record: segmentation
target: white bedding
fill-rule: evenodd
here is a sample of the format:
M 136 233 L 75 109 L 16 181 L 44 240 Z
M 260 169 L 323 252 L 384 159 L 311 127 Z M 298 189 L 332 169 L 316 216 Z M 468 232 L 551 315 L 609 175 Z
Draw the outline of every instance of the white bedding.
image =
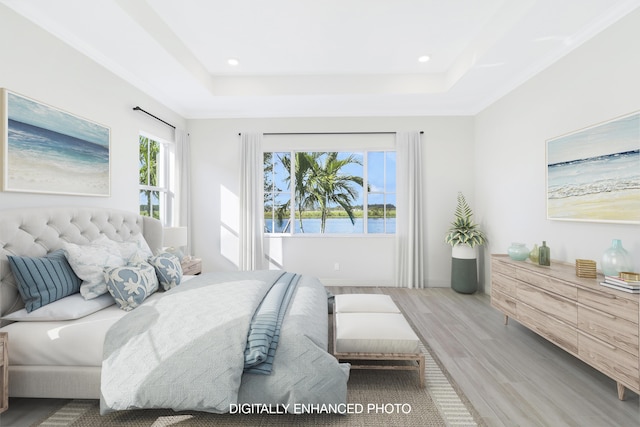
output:
M 127 313 L 113 305 L 81 319 L 67 321 L 31 322 L 16 322 L 0 329 L 9 333 L 11 341 L 9 348 L 9 358 L 12 365 L 91 366 L 101 366 L 104 336 L 111 325 Z
M 9 358 L 12 366 L 32 365 L 37 366 L 83 366 L 100 367 L 103 359 L 103 343 L 107 330 L 119 319 L 128 313 L 113 305 L 77 320 L 36 322 L 15 322 L 0 329 L 0 331 L 9 333 L 11 343 L 9 347 Z M 159 298 L 165 293 L 159 292 L 150 296 L 143 304 Z M 184 276 L 183 281 L 188 280 L 194 276 Z

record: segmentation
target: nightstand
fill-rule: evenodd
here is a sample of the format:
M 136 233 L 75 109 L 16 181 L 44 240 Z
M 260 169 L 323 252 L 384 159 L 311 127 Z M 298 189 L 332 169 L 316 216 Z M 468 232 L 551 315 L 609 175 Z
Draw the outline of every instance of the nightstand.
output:
M 191 258 L 188 260 L 182 261 L 181 265 L 184 275 L 199 275 L 202 271 L 202 260 L 199 258 Z
M 9 362 L 8 357 L 8 333 L 3 331 L 0 335 L 0 414 L 8 409 L 8 366 Z

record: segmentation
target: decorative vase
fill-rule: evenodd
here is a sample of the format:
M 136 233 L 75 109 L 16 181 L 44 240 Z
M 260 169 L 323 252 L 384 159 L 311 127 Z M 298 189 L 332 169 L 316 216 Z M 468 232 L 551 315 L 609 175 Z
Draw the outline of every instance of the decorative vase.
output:
M 539 249 L 537 244 L 534 244 L 533 248 L 532 249 L 529 253 L 529 258 L 533 263 L 538 264 L 539 258 Z
M 542 241 L 542 245 L 539 249 L 539 257 L 538 264 L 541 265 L 546 266 L 550 266 L 550 260 L 551 262 L 550 253 L 550 248 L 546 245 L 546 241 Z
M 526 244 L 514 242 L 508 249 L 507 252 L 510 258 L 514 260 L 520 261 L 524 261 L 528 258 L 529 254 L 529 249 L 524 245 Z
M 477 264 L 476 249 L 464 244 L 453 245 L 452 252 L 451 287 L 455 292 L 466 294 L 471 294 L 477 291 L 478 285 Z
M 602 258 L 601 266 L 603 274 L 609 276 L 619 276 L 619 272 L 627 272 L 633 270 L 633 263 L 631 258 L 627 251 L 623 247 L 620 239 L 613 239 L 611 247 L 604 252 Z

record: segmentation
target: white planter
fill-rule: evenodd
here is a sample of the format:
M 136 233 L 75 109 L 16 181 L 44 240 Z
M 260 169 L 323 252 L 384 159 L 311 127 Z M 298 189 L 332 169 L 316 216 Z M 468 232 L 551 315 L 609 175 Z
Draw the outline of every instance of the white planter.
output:
M 468 245 L 464 244 L 459 244 L 452 247 L 452 257 L 459 259 L 476 259 L 477 255 L 476 248 L 473 248 Z

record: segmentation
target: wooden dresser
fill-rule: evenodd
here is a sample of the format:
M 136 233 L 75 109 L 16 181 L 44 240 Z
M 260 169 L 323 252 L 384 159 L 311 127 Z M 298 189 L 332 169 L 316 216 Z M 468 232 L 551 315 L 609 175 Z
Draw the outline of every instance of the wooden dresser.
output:
M 640 295 L 618 291 L 599 285 L 604 277 L 599 274 L 597 279 L 587 279 L 576 277 L 575 266 L 556 262 L 549 266 L 540 266 L 527 261 L 513 261 L 506 255 L 491 255 L 491 304 L 505 314 L 505 324 L 510 316 L 520 323 L 613 379 L 617 382 L 618 396 L 623 401 L 626 387 L 640 394 L 640 346 L 639 342 L 640 328 Z

